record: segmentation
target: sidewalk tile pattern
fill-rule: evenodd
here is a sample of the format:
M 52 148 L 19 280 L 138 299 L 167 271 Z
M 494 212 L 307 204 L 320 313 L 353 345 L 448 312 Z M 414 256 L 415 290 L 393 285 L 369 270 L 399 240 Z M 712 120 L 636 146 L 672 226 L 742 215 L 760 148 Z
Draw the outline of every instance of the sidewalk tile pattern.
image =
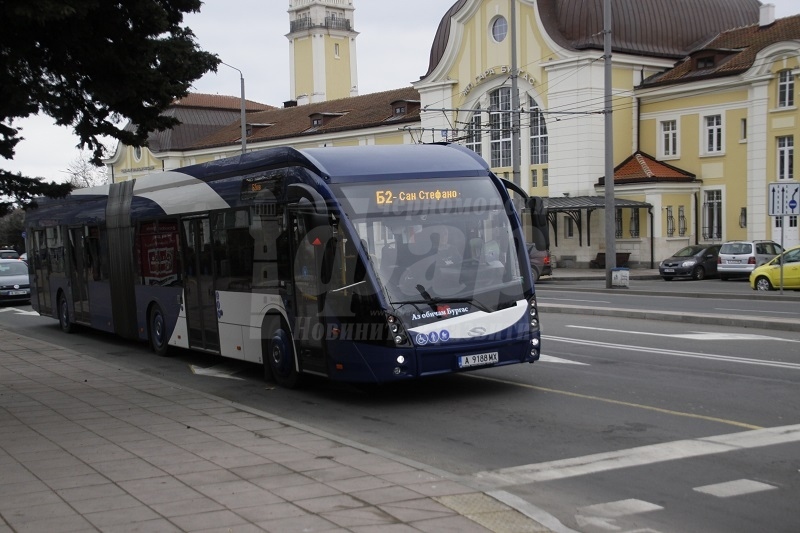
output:
M 73 532 L 94 531 L 183 532 L 222 531 L 402 533 L 409 532 L 538 532 L 547 530 L 525 515 L 479 491 L 439 475 L 326 436 L 227 401 L 131 371 L 119 369 L 96 359 L 0 329 L 0 532 Z

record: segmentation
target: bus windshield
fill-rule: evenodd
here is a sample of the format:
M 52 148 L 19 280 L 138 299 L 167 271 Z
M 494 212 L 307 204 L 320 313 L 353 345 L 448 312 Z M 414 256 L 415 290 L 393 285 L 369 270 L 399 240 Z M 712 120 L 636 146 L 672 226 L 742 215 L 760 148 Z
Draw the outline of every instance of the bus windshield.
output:
M 509 219 L 499 194 L 492 182 L 485 177 L 454 180 L 413 180 L 340 185 L 339 191 L 341 202 L 371 260 L 388 299 L 394 305 L 470 302 L 487 311 L 497 310 L 524 298 L 525 285 Z

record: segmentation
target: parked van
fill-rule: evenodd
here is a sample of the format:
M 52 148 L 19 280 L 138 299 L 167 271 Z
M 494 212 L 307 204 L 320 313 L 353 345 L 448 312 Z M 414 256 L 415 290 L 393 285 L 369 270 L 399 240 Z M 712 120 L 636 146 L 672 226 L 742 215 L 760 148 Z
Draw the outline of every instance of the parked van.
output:
M 717 270 L 720 279 L 725 280 L 735 277 L 748 277 L 755 268 L 766 263 L 783 251 L 780 245 L 772 241 L 761 240 L 753 241 L 730 241 L 723 244 L 719 252 Z

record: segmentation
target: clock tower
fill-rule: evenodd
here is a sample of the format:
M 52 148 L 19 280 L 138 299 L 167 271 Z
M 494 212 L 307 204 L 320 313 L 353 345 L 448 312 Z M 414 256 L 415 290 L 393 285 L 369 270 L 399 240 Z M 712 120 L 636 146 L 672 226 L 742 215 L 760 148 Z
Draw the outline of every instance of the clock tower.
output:
M 290 98 L 296 100 L 299 105 L 354 96 L 358 95 L 356 56 L 356 38 L 358 34 L 354 29 L 354 0 L 291 0 L 288 11 L 290 20 L 290 31 L 286 36 L 290 44 Z

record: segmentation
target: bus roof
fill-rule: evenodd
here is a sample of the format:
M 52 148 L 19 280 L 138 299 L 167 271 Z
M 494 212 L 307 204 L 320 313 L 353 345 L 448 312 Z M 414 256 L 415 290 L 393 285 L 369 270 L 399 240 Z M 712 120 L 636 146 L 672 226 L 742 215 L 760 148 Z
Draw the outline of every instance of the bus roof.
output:
M 424 177 L 487 176 L 490 171 L 486 162 L 470 150 L 455 144 L 431 144 L 427 145 L 407 145 L 367 146 L 305 149 L 300 150 L 319 171 L 333 183 L 363 180 L 367 178 L 386 179 Z

